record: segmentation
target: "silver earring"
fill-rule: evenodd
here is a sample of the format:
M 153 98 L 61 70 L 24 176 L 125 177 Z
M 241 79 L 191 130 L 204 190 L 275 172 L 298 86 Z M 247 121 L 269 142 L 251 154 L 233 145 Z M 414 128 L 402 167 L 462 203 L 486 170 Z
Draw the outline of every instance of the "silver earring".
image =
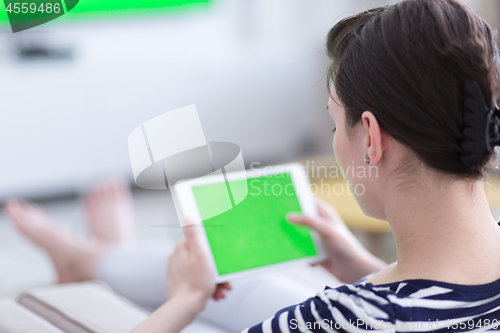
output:
M 369 154 L 367 154 L 364 159 L 364 161 L 366 164 L 370 164 L 370 159 L 368 155 Z

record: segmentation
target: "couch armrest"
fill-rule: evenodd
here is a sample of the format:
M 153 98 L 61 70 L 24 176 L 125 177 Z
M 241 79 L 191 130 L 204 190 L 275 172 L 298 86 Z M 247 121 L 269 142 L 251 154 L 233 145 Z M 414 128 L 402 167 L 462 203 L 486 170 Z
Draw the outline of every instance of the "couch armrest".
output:
M 148 313 L 106 287 L 100 284 L 89 282 L 53 286 L 32 290 L 22 294 L 18 299 L 19 304 L 42 317 L 63 331 L 69 333 L 127 333 L 148 317 Z
M 0 299 L 0 332 L 3 333 L 65 333 L 54 326 L 44 319 L 31 312 L 27 309 L 18 304 L 13 300 L 4 298 L 6 299 Z

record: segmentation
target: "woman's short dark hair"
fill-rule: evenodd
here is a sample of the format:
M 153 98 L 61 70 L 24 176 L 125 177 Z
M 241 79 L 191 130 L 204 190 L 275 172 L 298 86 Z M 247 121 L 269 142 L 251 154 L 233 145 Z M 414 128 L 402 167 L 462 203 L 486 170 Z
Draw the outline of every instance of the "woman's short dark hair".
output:
M 329 69 L 328 81 L 333 80 L 337 94 L 345 109 L 347 126 L 352 127 L 359 122 L 364 111 L 369 110 L 375 115 L 383 131 L 410 149 L 427 165 L 444 173 L 475 178 L 480 176 L 492 153 L 485 153 L 479 165 L 467 168 L 461 161 L 463 133 L 463 85 L 466 80 L 477 81 L 490 108 L 494 107 L 499 95 L 499 78 L 500 68 L 495 31 L 468 7 L 455 0 L 406 0 L 387 7 L 376 8 L 342 20 L 332 28 L 327 37 L 327 51 L 332 63 Z

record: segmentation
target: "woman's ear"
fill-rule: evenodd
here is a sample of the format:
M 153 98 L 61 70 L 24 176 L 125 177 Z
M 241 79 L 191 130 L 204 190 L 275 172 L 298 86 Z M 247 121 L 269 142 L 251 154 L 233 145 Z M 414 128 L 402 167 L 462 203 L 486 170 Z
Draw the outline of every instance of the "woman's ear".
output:
M 364 129 L 364 143 L 366 151 L 368 155 L 370 160 L 370 164 L 374 165 L 378 163 L 382 157 L 383 153 L 382 138 L 382 131 L 377 120 L 371 111 L 364 111 L 361 118 Z

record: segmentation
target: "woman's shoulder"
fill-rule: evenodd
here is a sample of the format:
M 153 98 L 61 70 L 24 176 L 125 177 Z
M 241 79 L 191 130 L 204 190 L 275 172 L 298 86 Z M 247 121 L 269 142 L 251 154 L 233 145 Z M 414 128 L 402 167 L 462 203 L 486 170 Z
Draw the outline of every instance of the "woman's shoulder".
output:
M 367 318 L 382 318 L 393 323 L 402 323 L 419 321 L 434 323 L 452 320 L 460 320 L 465 317 L 471 317 L 487 319 L 500 318 L 500 279 L 489 283 L 478 285 L 463 285 L 425 279 L 412 279 L 382 284 L 375 284 L 368 282 L 375 274 L 371 274 L 351 285 L 347 284 L 334 288 L 327 287 L 316 296 L 323 302 L 327 301 L 334 305 L 341 305 L 346 302 L 343 298 L 352 300 L 351 307 L 357 306 L 358 313 L 363 314 Z
M 355 330 L 361 329 L 398 331 L 399 327 L 409 328 L 419 325 L 416 330 L 425 331 L 435 330 L 437 324 L 441 328 L 453 328 L 461 322 L 467 322 L 467 318 L 482 318 L 480 322 L 474 324 L 484 326 L 486 319 L 489 324 L 498 325 L 500 297 L 500 279 L 491 283 L 483 285 L 465 286 L 430 280 L 418 279 L 401 281 L 377 285 L 367 281 L 370 275 L 353 284 L 347 284 L 334 288 L 326 287 L 314 296 L 301 303 L 282 309 L 274 316 L 262 323 L 251 328 L 245 332 L 288 332 L 292 329 L 301 329 L 313 331 L 348 329 L 349 327 Z

